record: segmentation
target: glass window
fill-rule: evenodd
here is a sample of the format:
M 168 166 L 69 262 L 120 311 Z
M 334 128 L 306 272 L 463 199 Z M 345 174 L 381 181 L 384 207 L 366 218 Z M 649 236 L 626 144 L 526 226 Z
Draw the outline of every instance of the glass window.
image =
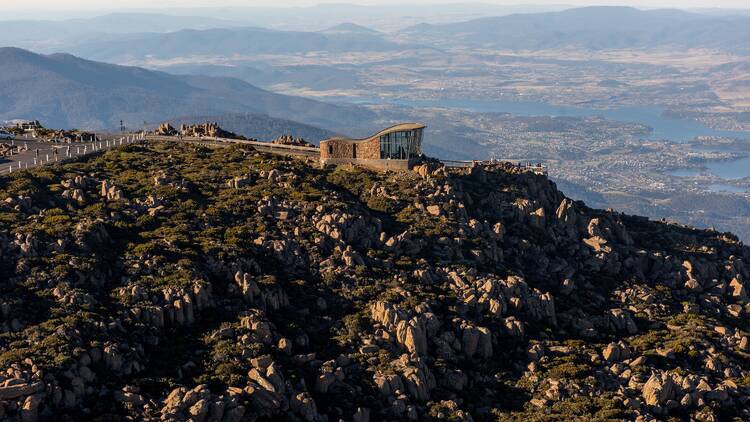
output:
M 409 159 L 420 155 L 423 130 L 417 128 L 417 130 L 403 131 L 388 134 L 380 136 L 380 155 L 381 159 Z

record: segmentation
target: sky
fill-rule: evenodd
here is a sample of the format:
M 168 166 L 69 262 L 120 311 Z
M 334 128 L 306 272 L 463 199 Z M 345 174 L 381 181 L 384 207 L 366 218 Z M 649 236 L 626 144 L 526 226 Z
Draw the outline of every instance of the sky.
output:
M 389 0 L 163 0 L 157 1 L 149 0 L 80 0 L 0 0 L 0 10 L 5 11 L 29 9 L 64 10 L 105 10 L 133 8 L 206 7 L 233 6 L 307 6 L 323 3 L 372 4 L 397 4 L 401 3 L 418 4 L 481 2 L 491 4 L 517 5 L 526 3 L 531 4 L 567 4 L 580 6 L 587 5 L 628 5 L 646 8 L 664 7 L 691 8 L 737 8 L 750 9 L 750 0 L 572 0 L 534 0 L 530 1 L 516 0 L 485 0 L 481 1 L 443 0 L 409 0 L 405 1 Z

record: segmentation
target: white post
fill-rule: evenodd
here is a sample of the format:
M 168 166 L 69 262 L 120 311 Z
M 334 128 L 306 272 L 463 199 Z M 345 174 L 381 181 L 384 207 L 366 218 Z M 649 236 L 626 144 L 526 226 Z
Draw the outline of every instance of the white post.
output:
M 9 174 L 12 173 L 12 163 L 9 167 L 9 172 L 8 170 Z
M 28 162 L 25 162 L 25 168 L 28 169 Z
M 37 165 L 37 159 L 38 158 L 34 157 L 34 165 Z
M 49 162 L 49 154 L 46 154 L 46 162 Z

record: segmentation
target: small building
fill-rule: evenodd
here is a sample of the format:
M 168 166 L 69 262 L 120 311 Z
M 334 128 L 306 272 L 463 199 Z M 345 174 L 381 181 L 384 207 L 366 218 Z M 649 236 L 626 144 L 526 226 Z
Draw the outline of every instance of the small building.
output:
M 368 138 L 362 139 L 353 139 L 341 137 L 330 138 L 320 142 L 320 160 L 323 165 L 354 164 L 381 170 L 407 170 L 422 158 L 422 147 L 423 133 L 426 126 L 418 123 L 404 123 L 386 129 Z

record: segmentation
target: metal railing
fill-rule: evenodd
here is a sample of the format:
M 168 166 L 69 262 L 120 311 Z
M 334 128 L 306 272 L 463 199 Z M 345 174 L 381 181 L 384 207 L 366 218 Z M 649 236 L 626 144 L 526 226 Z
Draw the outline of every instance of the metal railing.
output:
M 10 154 L 4 158 L 11 159 L 11 163 L 0 163 L 0 174 L 8 174 L 45 165 L 64 162 L 93 153 L 104 151 L 124 145 L 130 144 L 144 140 L 145 136 L 142 134 L 134 134 L 112 139 L 100 140 L 92 142 L 69 144 L 65 146 L 57 146 L 53 145 L 42 154 L 37 153 L 32 157 L 24 157 L 20 159 L 13 158 L 22 155 L 28 155 L 22 153 Z M 27 153 L 33 149 L 26 148 L 23 152 Z
M 495 165 L 506 164 L 511 165 L 517 168 L 524 169 L 542 174 L 547 174 L 548 170 L 547 166 L 541 163 L 520 162 L 516 162 L 508 160 L 496 160 L 482 161 L 476 160 L 472 161 L 450 160 L 440 160 L 446 167 L 453 168 L 462 168 L 471 167 L 475 165 Z
M 140 141 L 182 141 L 204 143 L 208 144 L 215 143 L 227 143 L 253 146 L 258 149 L 286 154 L 310 156 L 319 156 L 320 149 L 316 147 L 311 147 L 292 145 L 276 144 L 268 142 L 212 137 L 182 137 L 155 135 L 141 133 L 113 139 L 68 145 L 64 147 L 53 146 L 52 151 L 66 150 L 62 159 L 58 153 L 39 155 L 25 161 L 17 160 L 8 164 L 0 163 L 0 174 L 7 174 L 43 165 L 65 161 L 89 154 Z M 477 165 L 499 165 L 504 164 L 531 171 L 540 174 L 547 174 L 548 168 L 542 163 L 537 164 L 494 159 L 489 161 L 447 160 L 439 160 L 448 168 L 465 168 Z

